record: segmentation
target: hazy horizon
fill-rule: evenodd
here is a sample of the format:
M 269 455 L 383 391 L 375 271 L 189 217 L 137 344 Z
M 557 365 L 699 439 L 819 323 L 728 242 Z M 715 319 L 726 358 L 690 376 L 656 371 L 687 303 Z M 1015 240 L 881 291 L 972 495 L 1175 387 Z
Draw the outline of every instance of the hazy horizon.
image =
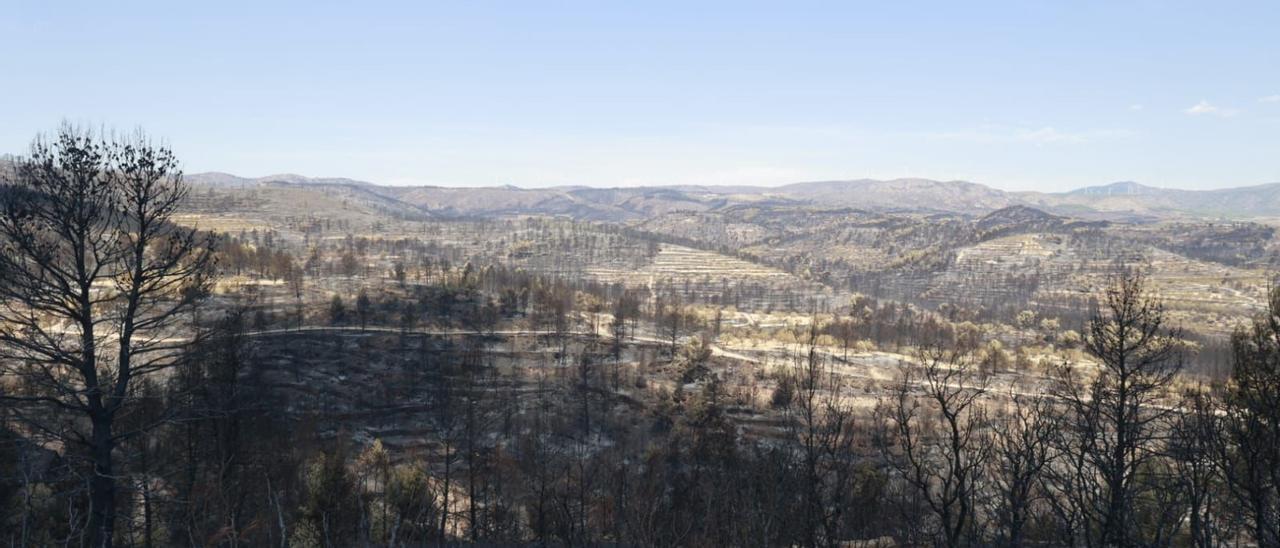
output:
M 627 188 L 700 187 L 721 188 L 742 187 L 765 188 L 779 188 L 796 184 L 839 182 L 914 180 L 925 180 L 946 183 L 955 182 L 975 184 L 1006 192 L 1017 193 L 1029 192 L 1064 193 L 1091 187 L 1101 187 L 1115 184 L 1134 183 L 1142 186 L 1172 190 L 1224 190 L 1274 184 L 1280 184 L 1280 181 L 1263 181 L 1251 184 L 1232 185 L 1213 188 L 1187 188 L 1148 184 L 1144 182 L 1120 179 L 1066 188 L 1045 190 L 1021 188 L 1006 188 L 981 181 L 949 178 L 916 177 L 910 176 L 885 178 L 865 177 L 843 177 L 839 178 L 785 181 L 773 183 L 656 183 L 645 183 L 629 185 L 563 184 L 530 185 L 514 182 L 479 185 L 439 183 L 388 183 L 357 176 L 316 174 L 292 172 L 280 172 L 261 175 L 248 175 L 217 170 L 205 171 L 188 171 L 186 176 L 227 175 L 248 180 L 268 180 L 278 177 L 301 177 L 314 180 L 324 180 L 339 179 L 390 187 L 412 187 L 416 186 L 467 189 L 465 188 L 488 188 L 511 187 L 528 190 L 566 188 L 620 189 Z

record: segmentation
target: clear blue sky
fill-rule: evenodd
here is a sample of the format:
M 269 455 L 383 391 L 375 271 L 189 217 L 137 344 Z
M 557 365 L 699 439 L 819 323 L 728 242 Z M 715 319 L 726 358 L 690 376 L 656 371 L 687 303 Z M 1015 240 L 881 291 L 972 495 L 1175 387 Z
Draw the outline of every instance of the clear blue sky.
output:
M 356 178 L 391 184 L 515 185 L 770 184 L 819 179 L 910 176 L 977 181 L 1004 189 L 1055 190 L 1125 180 L 1186 189 L 1280 182 L 1280 2 L 830 2 L 350 2 L 170 2 L 2 2 L 0 9 L 0 152 L 21 153 L 35 133 L 53 129 L 62 120 L 127 129 L 138 126 L 172 144 L 190 172 L 216 170 L 251 176 L 284 172 Z

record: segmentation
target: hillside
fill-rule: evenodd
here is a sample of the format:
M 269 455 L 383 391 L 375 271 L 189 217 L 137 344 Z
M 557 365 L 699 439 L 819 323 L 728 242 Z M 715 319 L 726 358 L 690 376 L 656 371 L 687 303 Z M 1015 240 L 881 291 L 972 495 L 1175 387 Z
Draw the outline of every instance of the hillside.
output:
M 1249 288 L 1278 263 L 1276 229 L 1262 223 L 1199 220 L 1174 208 L 1194 206 L 1192 196 L 1212 196 L 1229 205 L 1269 187 L 1197 194 L 1122 183 L 1035 198 L 1054 207 L 1021 204 L 1009 194 L 971 183 L 917 180 L 818 182 L 772 188 L 658 187 L 603 189 L 576 187 L 540 189 L 495 188 L 383 187 L 355 181 L 286 177 L 251 180 L 216 174 L 194 177 L 201 182 L 182 221 L 228 232 L 273 229 L 286 239 L 339 238 L 351 234 L 382 238 L 421 238 L 458 249 L 460 257 L 576 279 L 635 287 L 681 285 L 690 298 L 702 298 L 732 286 L 742 306 L 763 309 L 782 304 L 763 296 L 784 289 L 834 304 L 845 301 L 841 294 L 861 294 L 933 307 L 948 304 L 980 308 L 996 319 L 1029 307 L 1066 311 L 1086 305 L 1079 299 L 1102 280 L 1120 257 L 1149 268 L 1167 294 L 1180 296 L 1177 309 L 1209 333 L 1227 333 L 1241 316 L 1257 309 L 1262 294 Z

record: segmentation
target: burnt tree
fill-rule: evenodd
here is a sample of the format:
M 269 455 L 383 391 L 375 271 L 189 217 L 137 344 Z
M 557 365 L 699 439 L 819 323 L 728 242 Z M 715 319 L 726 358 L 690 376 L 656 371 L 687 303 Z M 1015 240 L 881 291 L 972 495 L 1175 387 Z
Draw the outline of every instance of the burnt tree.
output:
M 30 429 L 78 449 L 90 468 L 88 543 L 94 546 L 112 546 L 115 523 L 118 478 L 116 449 L 122 441 L 149 427 L 139 423 L 125 431 L 117 428 L 134 409 L 133 385 L 172 365 L 190 341 L 180 329 L 189 309 L 209 282 L 213 242 L 192 229 L 178 227 L 170 220 L 187 193 L 176 158 L 169 149 L 151 144 L 141 135 L 114 140 L 64 125 L 52 139 L 37 138 L 28 157 L 19 159 L 0 193 L 0 269 L 6 282 L 0 285 L 0 375 L 15 380 L 3 395 Z

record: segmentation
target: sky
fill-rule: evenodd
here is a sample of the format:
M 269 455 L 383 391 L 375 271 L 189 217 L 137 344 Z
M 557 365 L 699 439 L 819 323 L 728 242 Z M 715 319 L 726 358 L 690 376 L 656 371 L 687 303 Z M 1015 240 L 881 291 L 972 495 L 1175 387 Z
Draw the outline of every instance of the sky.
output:
M 1280 182 L 1280 2 L 1045 1 L 981 2 L 696 2 L 557 2 L 85 2 L 0 0 L 0 153 L 22 154 L 36 134 L 56 129 L 61 121 L 126 130 L 138 127 L 171 145 L 189 172 L 222 171 L 250 177 L 284 173 L 355 178 L 385 184 L 552 186 L 556 185 L 775 184 L 813 180 L 914 177 L 973 181 L 1008 190 L 1057 191 L 1124 180 L 1165 187 L 1203 189 Z

